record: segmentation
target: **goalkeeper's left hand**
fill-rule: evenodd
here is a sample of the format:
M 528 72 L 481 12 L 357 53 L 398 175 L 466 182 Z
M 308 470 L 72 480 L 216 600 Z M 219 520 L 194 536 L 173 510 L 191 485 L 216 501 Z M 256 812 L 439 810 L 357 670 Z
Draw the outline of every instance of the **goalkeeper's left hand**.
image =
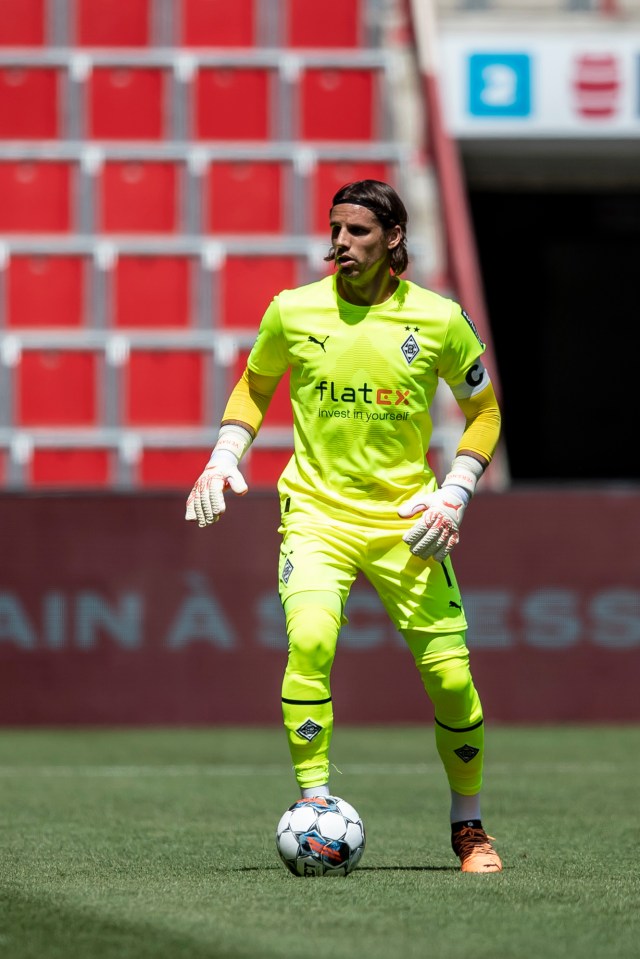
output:
M 467 506 L 475 489 L 476 484 L 483 471 L 482 463 L 469 456 L 461 455 L 454 459 L 451 470 L 446 476 L 441 488 L 431 493 L 423 492 L 411 498 L 398 509 L 398 516 L 408 518 L 421 513 L 419 520 L 403 535 L 403 541 L 409 545 L 411 553 L 425 560 L 432 558 L 439 562 L 446 558 L 459 541 L 459 529 Z
M 419 494 L 408 501 L 399 508 L 398 514 L 403 517 L 410 517 L 422 512 L 419 519 L 403 536 L 403 540 L 409 545 L 411 553 L 423 559 L 433 558 L 440 563 L 459 541 L 459 529 L 466 505 L 460 497 L 444 489 L 439 489 L 433 493 Z

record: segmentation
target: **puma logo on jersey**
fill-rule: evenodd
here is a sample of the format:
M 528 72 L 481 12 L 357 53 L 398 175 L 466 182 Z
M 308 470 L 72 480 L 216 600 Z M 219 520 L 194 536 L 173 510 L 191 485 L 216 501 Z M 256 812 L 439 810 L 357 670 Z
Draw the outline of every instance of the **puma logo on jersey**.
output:
M 308 341 L 316 344 L 320 346 L 326 354 L 325 344 L 329 337 L 328 334 L 323 341 L 318 340 L 318 339 L 311 335 L 308 336 Z

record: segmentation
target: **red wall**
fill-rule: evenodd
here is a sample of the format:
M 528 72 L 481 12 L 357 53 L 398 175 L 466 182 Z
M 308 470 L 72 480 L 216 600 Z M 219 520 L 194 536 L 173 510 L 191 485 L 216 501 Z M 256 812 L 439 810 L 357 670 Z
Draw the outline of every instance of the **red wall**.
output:
M 131 724 L 280 723 L 279 694 L 286 649 L 282 612 L 277 598 L 278 506 L 274 496 L 255 494 L 230 503 L 227 515 L 217 527 L 201 530 L 183 520 L 184 496 L 166 495 L 0 496 L 0 724 Z M 640 495 L 634 492 L 567 491 L 479 494 L 469 508 L 454 560 L 469 618 L 473 673 L 489 719 L 506 722 L 640 721 Z M 338 722 L 417 722 L 433 714 L 410 658 L 367 583 L 358 581 L 352 593 L 331 680 Z

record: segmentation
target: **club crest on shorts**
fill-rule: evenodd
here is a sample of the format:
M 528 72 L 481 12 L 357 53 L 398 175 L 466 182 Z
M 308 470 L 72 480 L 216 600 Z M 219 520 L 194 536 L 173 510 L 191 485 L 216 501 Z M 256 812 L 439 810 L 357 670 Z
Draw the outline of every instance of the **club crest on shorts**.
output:
M 479 753 L 480 750 L 466 743 L 461 747 L 453 751 L 464 763 L 468 763 L 470 761 Z
M 402 351 L 408 364 L 411 364 L 420 351 L 419 346 L 413 335 L 409 335 L 401 346 Z
M 316 723 L 309 717 L 301 726 L 296 729 L 296 734 L 310 742 L 321 732 L 323 727 Z
M 294 568 L 289 558 L 287 558 L 283 566 L 281 577 L 282 581 L 286 584 L 288 584 L 289 579 Z

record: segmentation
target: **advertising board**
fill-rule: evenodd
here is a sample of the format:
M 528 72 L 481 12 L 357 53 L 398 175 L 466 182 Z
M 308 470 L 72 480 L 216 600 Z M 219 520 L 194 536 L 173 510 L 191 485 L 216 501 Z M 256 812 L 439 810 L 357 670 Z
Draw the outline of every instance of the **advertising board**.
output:
M 0 725 L 280 723 L 280 689 L 287 644 L 277 585 L 278 504 L 274 495 L 251 494 L 231 503 L 222 523 L 203 530 L 183 521 L 184 498 L 174 495 L 1 496 L 0 519 L 4 545 L 0 574 Z M 640 721 L 640 496 L 636 493 L 558 491 L 477 495 L 469 512 L 454 557 L 470 627 L 468 637 L 474 675 L 488 717 L 503 722 Z M 432 710 L 410 656 L 368 583 L 357 579 L 350 597 L 331 680 L 337 721 L 375 723 L 432 721 Z
M 450 132 L 459 138 L 530 137 L 573 138 L 632 138 L 640 135 L 640 35 L 637 31 L 559 34 L 503 32 L 484 33 L 446 30 L 439 39 L 439 72 L 444 116 Z

